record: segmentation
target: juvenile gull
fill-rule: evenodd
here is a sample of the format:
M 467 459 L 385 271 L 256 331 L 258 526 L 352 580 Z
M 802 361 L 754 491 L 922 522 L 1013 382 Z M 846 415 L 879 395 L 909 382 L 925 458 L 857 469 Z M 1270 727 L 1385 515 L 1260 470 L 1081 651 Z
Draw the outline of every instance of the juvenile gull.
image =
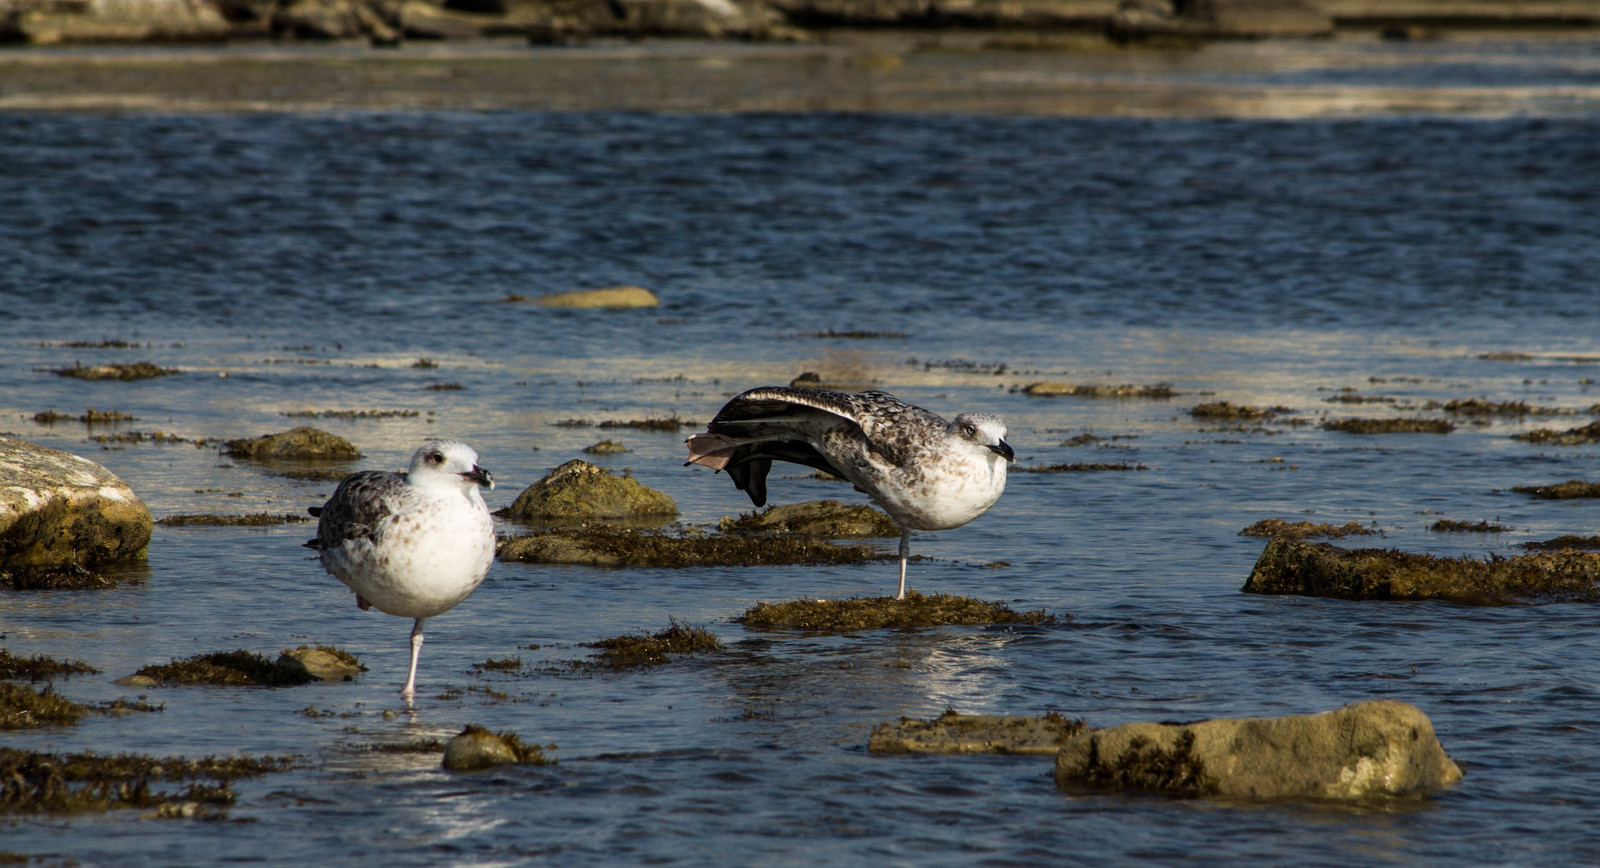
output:
M 427 443 L 413 454 L 407 472 L 361 471 L 344 479 L 324 506 L 307 510 L 319 519 L 317 537 L 304 545 L 317 550 L 324 568 L 356 592 L 358 607 L 414 619 L 409 672 L 402 694 L 408 701 L 415 695 L 415 680 L 425 620 L 453 608 L 478 588 L 493 560 L 496 542 L 492 520 L 478 488 L 494 488 L 491 473 L 477 465 L 478 454 L 464 442 L 444 440 Z
M 1006 462 L 1015 460 L 1012 447 L 1005 441 L 1006 427 L 997 415 L 964 412 L 951 421 L 878 390 L 854 394 L 793 387 L 762 387 L 746 391 L 727 402 L 702 432 L 688 438 L 689 463 L 727 471 L 737 488 L 747 493 L 757 508 L 766 504 L 766 481 L 773 459 L 804 465 L 847 479 L 885 510 L 901 529 L 898 600 L 904 598 L 911 530 L 943 530 L 963 526 L 988 510 L 999 498 L 1005 486 Z

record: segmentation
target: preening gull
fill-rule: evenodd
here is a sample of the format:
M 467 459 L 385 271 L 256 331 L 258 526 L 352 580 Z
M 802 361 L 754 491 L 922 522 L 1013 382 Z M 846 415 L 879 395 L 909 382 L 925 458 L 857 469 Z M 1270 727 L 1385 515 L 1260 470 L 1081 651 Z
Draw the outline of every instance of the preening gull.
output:
M 688 438 L 689 462 L 728 472 L 737 488 L 747 493 L 757 508 L 766 504 L 766 480 L 773 460 L 794 462 L 845 478 L 879 505 L 901 527 L 899 588 L 895 599 L 904 599 L 911 530 L 943 530 L 962 526 L 986 512 L 999 498 L 1005 486 L 1006 463 L 1015 459 L 1013 448 L 1004 439 L 1008 431 L 998 415 L 964 412 L 951 421 L 878 390 L 852 394 L 807 388 L 759 387 L 732 398 L 708 424 L 707 431 Z
M 358 606 L 412 619 L 410 668 L 402 694 L 408 701 L 415 695 L 415 679 L 425 620 L 453 608 L 477 589 L 493 561 L 496 541 L 492 519 L 478 488 L 494 488 L 491 473 L 477 465 L 478 454 L 467 444 L 449 439 L 427 443 L 413 454 L 407 472 L 361 471 L 344 479 L 324 506 L 308 510 L 319 519 L 317 537 L 304 545 L 317 550 L 324 568 L 356 592 Z

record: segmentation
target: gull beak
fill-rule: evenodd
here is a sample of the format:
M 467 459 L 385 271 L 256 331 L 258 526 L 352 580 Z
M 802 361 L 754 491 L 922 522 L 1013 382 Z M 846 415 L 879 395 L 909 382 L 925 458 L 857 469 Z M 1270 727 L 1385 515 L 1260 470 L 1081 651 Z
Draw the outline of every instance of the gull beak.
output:
M 493 475 L 487 470 L 478 465 L 474 465 L 472 470 L 458 474 L 464 479 L 475 483 L 483 488 L 492 490 L 494 487 Z
M 1010 445 L 1003 440 L 999 440 L 995 445 L 988 445 L 985 447 L 1000 455 L 1009 461 L 1015 461 L 1015 456 L 1014 451 Z

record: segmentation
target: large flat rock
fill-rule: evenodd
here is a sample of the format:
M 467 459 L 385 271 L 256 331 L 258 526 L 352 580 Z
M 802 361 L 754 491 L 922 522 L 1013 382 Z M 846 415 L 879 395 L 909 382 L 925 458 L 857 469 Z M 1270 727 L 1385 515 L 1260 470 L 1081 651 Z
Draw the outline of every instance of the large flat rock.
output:
M 1057 754 L 1055 780 L 1063 788 L 1146 790 L 1188 797 L 1198 796 L 1258 800 L 1297 799 L 1353 800 L 1422 795 L 1461 780 L 1461 769 L 1445 754 L 1426 715 L 1414 706 L 1393 700 L 1376 700 L 1351 704 L 1329 712 L 1273 718 L 1218 719 L 1184 724 L 1134 723 L 1092 732 L 1070 740 Z
M 0 567 L 60 567 L 72 564 L 84 565 L 144 556 L 154 523 L 147 507 L 122 480 L 105 468 L 82 457 L 15 438 L 0 436 Z

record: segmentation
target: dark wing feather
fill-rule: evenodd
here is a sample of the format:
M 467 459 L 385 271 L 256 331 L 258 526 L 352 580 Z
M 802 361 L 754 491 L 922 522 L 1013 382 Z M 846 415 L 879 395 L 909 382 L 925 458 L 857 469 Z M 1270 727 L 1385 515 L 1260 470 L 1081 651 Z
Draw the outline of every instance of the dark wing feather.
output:
M 320 510 L 317 538 L 306 545 L 321 550 L 335 548 L 348 540 L 365 538 L 376 541 L 381 523 L 392 513 L 393 495 L 405 488 L 405 477 L 401 474 L 382 471 L 362 471 L 351 475 L 340 483 L 332 496 Z
M 833 416 L 858 428 L 872 450 L 890 464 L 903 467 L 912 456 L 904 434 L 909 430 L 922 429 L 942 430 L 948 423 L 935 414 L 904 402 L 885 392 L 871 391 L 856 394 L 792 387 L 759 387 L 742 393 L 729 401 L 706 427 L 708 432 L 744 438 L 762 436 L 782 437 L 797 412 L 814 411 Z
M 734 451 L 725 469 L 738 489 L 747 493 L 756 507 L 763 507 L 766 503 L 766 480 L 773 460 L 780 460 L 810 467 L 837 476 L 843 476 L 842 472 L 822 454 L 804 441 L 771 441 L 744 446 Z

